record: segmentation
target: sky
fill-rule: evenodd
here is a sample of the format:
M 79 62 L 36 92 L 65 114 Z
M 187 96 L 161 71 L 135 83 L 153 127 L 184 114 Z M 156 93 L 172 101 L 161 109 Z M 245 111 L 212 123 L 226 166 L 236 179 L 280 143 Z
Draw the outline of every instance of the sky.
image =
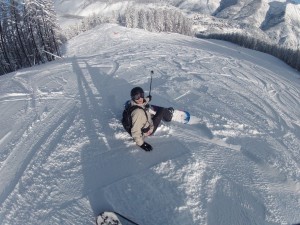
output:
M 117 211 L 140 224 L 255 224 L 266 225 L 300 223 L 299 183 L 300 173 L 299 163 L 300 129 L 300 78 L 299 73 L 274 57 L 225 42 L 204 40 L 172 33 L 154 33 L 107 24 L 86 32 L 69 41 L 64 48 L 64 58 L 53 62 L 14 72 L 0 77 L 0 104 L 1 110 L 0 129 L 0 224 L 52 224 L 94 224 L 96 216 L 103 211 Z M 151 69 L 154 71 L 152 90 L 152 104 L 186 110 L 200 120 L 197 124 L 162 123 L 155 135 L 145 140 L 154 147 L 152 152 L 146 152 L 137 146 L 123 129 L 120 120 L 124 103 L 128 100 L 131 88 L 141 86 L 147 93 Z

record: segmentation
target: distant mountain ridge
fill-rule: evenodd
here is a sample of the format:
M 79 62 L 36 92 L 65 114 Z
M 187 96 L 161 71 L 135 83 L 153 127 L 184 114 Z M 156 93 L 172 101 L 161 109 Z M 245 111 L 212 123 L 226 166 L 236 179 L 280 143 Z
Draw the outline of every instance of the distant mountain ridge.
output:
M 56 8 L 60 17 L 78 19 L 78 17 L 85 16 L 92 13 L 108 13 L 114 11 L 121 11 L 134 4 L 149 4 L 170 5 L 180 9 L 194 20 L 194 26 L 196 33 L 210 34 L 215 33 L 227 33 L 238 32 L 252 36 L 293 49 L 300 49 L 300 5 L 292 1 L 288 1 L 284 2 L 280 1 L 256 0 L 201 0 L 197 1 L 191 0 L 148 0 L 124 1 L 112 0 L 108 1 L 104 0 L 54 0 Z

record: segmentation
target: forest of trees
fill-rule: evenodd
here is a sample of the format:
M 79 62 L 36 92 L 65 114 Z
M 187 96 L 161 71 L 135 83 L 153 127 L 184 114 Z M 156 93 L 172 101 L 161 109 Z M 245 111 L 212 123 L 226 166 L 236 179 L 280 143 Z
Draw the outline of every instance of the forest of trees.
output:
M 0 75 L 38 64 L 53 60 L 60 55 L 59 47 L 65 38 L 69 39 L 98 25 L 105 23 L 116 23 L 131 28 L 139 28 L 154 32 L 174 32 L 186 35 L 192 35 L 192 23 L 180 11 L 172 9 L 150 8 L 129 7 L 123 15 L 113 12 L 109 17 L 100 15 L 94 14 L 85 18 L 78 24 L 72 26 L 65 30 L 63 36 L 58 27 L 53 4 L 53 0 L 23 0 L 23 4 L 18 0 L 0 0 Z
M 60 55 L 59 47 L 61 38 L 59 31 L 59 27 L 56 23 L 57 20 L 52 0 L 26 0 L 22 1 L 16 0 L 1 0 L 0 3 L 0 75 L 24 68 L 54 60 L 58 56 Z
M 246 48 L 252 49 L 272 55 L 280 59 L 292 67 L 300 71 L 300 49 L 296 50 L 290 49 L 283 47 L 278 46 L 280 45 L 271 44 L 265 41 L 257 39 L 257 38 L 244 35 L 240 33 L 229 33 L 225 34 L 209 34 L 211 35 L 196 34 L 197 37 L 201 38 L 222 40 L 234 43 Z
M 124 14 L 120 14 L 114 11 L 110 16 L 103 16 L 100 14 L 94 14 L 83 19 L 79 24 L 75 24 L 65 31 L 65 36 L 69 39 L 85 31 L 89 30 L 98 25 L 105 23 L 115 23 L 131 28 L 138 28 L 146 30 L 153 32 L 171 32 L 178 33 L 186 35 L 193 35 L 192 28 L 192 21 L 183 15 L 180 11 L 173 8 L 172 9 L 160 8 L 153 8 L 144 6 L 143 8 L 137 7 L 131 7 L 126 10 Z
M 192 28 L 192 24 L 191 20 L 186 17 L 179 11 L 175 9 L 170 9 L 138 8 L 131 8 L 126 11 L 125 16 L 125 26 L 131 28 L 139 28 L 147 30 L 153 32 L 169 32 L 178 33 L 186 35 L 193 35 Z

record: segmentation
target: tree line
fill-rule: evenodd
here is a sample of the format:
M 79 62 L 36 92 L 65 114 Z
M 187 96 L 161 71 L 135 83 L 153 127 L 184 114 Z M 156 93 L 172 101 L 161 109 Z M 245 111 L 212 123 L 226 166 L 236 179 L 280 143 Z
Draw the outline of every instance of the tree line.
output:
M 172 8 L 173 9 L 161 8 L 129 8 L 125 13 L 125 26 L 131 28 L 139 28 L 147 30 L 153 32 L 169 32 L 178 33 L 186 35 L 193 35 L 192 28 L 192 21 L 182 14 L 179 10 Z
M 252 49 L 272 55 L 280 59 L 292 67 L 299 71 L 300 71 L 300 50 L 291 49 L 270 43 L 264 40 L 258 39 L 254 37 L 252 37 L 239 33 L 228 33 L 226 34 L 210 34 L 206 35 L 202 34 L 197 34 L 195 35 L 199 38 L 214 39 L 222 40 L 234 43 L 246 48 Z
M 51 0 L 24 0 L 23 2 L 18 0 L 4 0 L 0 2 L 0 75 L 24 68 L 54 60 L 60 53 L 59 47 L 61 38 L 54 8 L 53 1 Z
M 63 32 L 59 29 L 53 3 L 53 0 L 23 0 L 22 4 L 20 0 L 0 0 L 0 75 L 24 68 L 54 60 L 57 57 L 61 55 L 59 47 L 64 41 L 104 23 L 116 23 L 131 28 L 139 28 L 154 32 L 174 32 L 186 35 L 192 35 L 192 22 L 182 14 L 178 9 L 155 8 L 145 7 L 143 8 L 131 6 L 122 14 L 113 11 L 110 16 L 104 16 L 100 14 L 93 14 L 85 18 L 79 23 L 71 26 Z
M 64 33 L 67 39 L 69 39 L 81 33 L 91 29 L 101 24 L 106 23 L 116 23 L 129 28 L 138 28 L 146 30 L 153 32 L 169 32 L 178 33 L 186 35 L 193 35 L 192 28 L 192 21 L 183 15 L 180 11 L 173 8 L 172 9 L 164 8 L 153 8 L 145 6 L 143 8 L 131 6 L 122 15 L 118 12 L 112 12 L 110 16 L 104 16 L 100 14 L 93 14 L 83 19 L 80 23 L 70 26 Z

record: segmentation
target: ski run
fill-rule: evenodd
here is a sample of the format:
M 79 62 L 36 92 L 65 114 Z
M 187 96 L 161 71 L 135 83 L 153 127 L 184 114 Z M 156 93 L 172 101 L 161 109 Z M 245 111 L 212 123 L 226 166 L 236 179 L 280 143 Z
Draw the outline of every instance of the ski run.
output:
M 142 225 L 190 225 L 194 224 L 209 225 L 255 225 L 295 224 L 300 222 L 300 74 L 276 58 L 222 41 L 208 40 L 168 33 L 154 33 L 107 24 L 84 33 L 69 41 L 64 47 L 64 58 L 53 62 L 8 74 L 0 77 L 0 180 L 0 225 L 80 225 L 95 224 L 95 217 L 102 211 L 116 211 Z M 138 148 L 122 127 L 120 120 L 125 102 L 130 98 L 129 93 L 134 86 L 141 86 L 148 93 L 151 69 L 153 70 L 152 99 L 153 104 L 185 110 L 200 119 L 200 123 L 189 125 L 177 123 L 162 123 L 155 135 L 146 140 L 155 148 L 151 153 Z

